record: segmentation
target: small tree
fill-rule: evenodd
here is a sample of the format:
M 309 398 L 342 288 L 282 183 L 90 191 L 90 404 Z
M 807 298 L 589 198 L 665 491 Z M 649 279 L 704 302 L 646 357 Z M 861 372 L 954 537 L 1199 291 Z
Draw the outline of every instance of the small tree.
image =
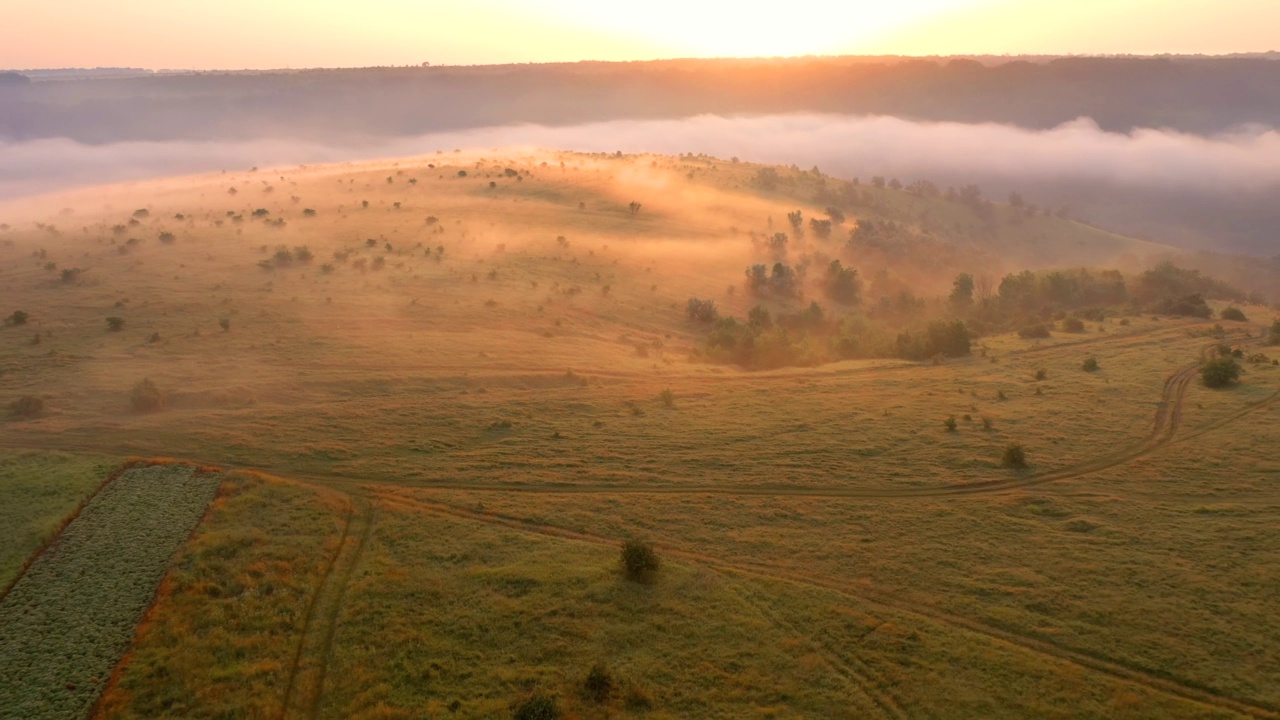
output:
M 160 409 L 163 405 L 163 395 L 157 385 L 148 378 L 144 379 L 135 385 L 131 393 L 130 400 L 132 408 L 138 412 L 151 412 Z
M 1027 465 L 1024 448 L 1019 444 L 1015 444 L 1008 445 L 1003 453 L 1001 462 L 1003 466 L 1013 468 L 1025 468 Z
M 953 281 L 953 288 L 950 294 L 949 299 L 952 305 L 959 309 L 966 308 L 973 304 L 974 286 L 974 277 L 969 273 L 959 273 Z
M 1222 310 L 1220 314 L 1221 319 L 1225 320 L 1242 322 L 1247 321 L 1247 318 L 1239 308 L 1232 306 Z
M 714 300 L 706 299 L 690 298 L 687 303 L 686 310 L 688 317 L 692 320 L 709 323 L 715 321 L 718 317 L 718 312 L 716 308 Z
M 7 320 L 9 324 L 16 326 L 24 325 L 28 322 L 29 316 L 27 312 L 20 310 L 15 310 L 9 317 Z
M 1202 382 L 1209 388 L 1219 388 L 1227 386 L 1237 381 L 1241 370 L 1232 356 L 1221 356 L 1205 363 L 1201 368 Z
M 41 398 L 34 396 L 23 396 L 12 402 L 9 407 L 10 413 L 13 417 L 20 418 L 33 418 L 39 416 L 43 411 L 44 403 Z
M 108 326 L 108 330 L 112 332 L 118 332 L 122 331 L 125 325 L 125 321 L 123 318 L 116 316 L 112 316 L 105 319 Z
M 628 539 L 622 544 L 621 553 L 621 563 L 627 579 L 638 582 L 648 580 L 659 567 L 659 560 L 651 545 L 638 539 Z
M 559 716 L 559 711 L 555 699 L 541 692 L 536 692 L 524 700 L 513 709 L 512 720 L 556 720 Z
M 949 417 L 944 421 L 944 425 L 948 431 L 952 432 L 956 432 L 957 428 L 957 422 L 954 415 Z
M 614 681 L 611 674 L 603 664 L 596 664 L 590 670 L 584 682 L 584 689 L 588 698 L 597 703 L 607 702 L 614 688 Z
M 658 396 L 659 400 L 665 407 L 670 408 L 674 406 L 674 395 L 670 388 L 666 388 L 661 391 Z

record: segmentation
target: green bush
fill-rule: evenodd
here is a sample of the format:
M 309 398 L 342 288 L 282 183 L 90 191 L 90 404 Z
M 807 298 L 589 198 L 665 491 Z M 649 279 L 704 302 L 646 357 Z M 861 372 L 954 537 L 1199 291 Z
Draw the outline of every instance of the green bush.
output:
M 1006 467 L 1017 468 L 1025 468 L 1027 465 L 1024 447 L 1019 444 L 1010 444 L 1004 451 L 1002 457 L 1002 465 Z
M 1241 370 L 1232 356 L 1222 356 L 1206 362 L 1200 370 L 1203 383 L 1209 388 L 1218 388 L 1227 386 L 1237 381 Z
M 1081 333 L 1085 331 L 1085 327 L 1083 322 L 1081 319 L 1074 317 L 1070 317 L 1063 320 L 1062 323 L 1063 331 L 1071 333 Z
M 957 431 L 957 422 L 955 416 L 950 416 L 944 421 L 944 425 L 948 431 L 953 432 Z
M 538 691 L 524 700 L 513 709 L 512 720 L 556 720 L 559 716 L 559 711 L 555 699 Z
M 597 703 L 603 703 L 608 701 L 612 693 L 615 684 L 611 674 L 603 664 L 596 664 L 590 670 L 584 682 L 584 689 L 588 698 Z
M 29 314 L 21 310 L 16 310 L 8 317 L 8 323 L 17 326 L 24 325 L 28 322 Z
M 625 575 L 629 580 L 638 581 L 643 581 L 649 578 L 659 567 L 659 560 L 651 545 L 638 539 L 628 539 L 623 544 L 621 550 L 621 562 Z
M 1096 358 L 1090 357 L 1083 362 L 1082 369 L 1087 372 L 1095 372 L 1099 370 L 1099 364 Z
M 105 318 L 110 332 L 118 332 L 122 331 L 125 325 L 125 321 L 123 318 L 116 316 Z
M 1277 319 L 1270 329 L 1267 341 L 1267 345 L 1280 345 L 1280 319 Z
M 1242 322 L 1247 321 L 1247 318 L 1241 310 L 1233 306 L 1221 310 L 1220 318 L 1224 320 L 1237 321 Z

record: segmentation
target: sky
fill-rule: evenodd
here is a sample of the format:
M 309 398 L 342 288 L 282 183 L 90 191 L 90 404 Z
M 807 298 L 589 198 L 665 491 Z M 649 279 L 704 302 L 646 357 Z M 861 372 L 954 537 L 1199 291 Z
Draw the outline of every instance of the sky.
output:
M 0 68 L 137 67 L 156 69 L 244 69 L 436 64 L 477 64 L 708 57 L 868 54 L 938 55 L 959 54 L 1099 54 L 1224 53 L 1280 50 L 1280 0 L 795 0 L 756 4 L 739 0 L 648 0 L 638 3 L 573 0 L 241 0 L 7 0 L 0 12 Z

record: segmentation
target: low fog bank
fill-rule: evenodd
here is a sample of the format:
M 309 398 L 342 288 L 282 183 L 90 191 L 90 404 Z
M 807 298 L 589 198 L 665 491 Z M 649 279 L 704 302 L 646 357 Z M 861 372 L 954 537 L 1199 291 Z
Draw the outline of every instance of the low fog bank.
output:
M 1280 219 L 1280 132 L 1261 126 L 1210 137 L 1146 128 L 1126 134 L 1107 132 L 1085 118 L 1043 131 L 1004 125 L 913 121 L 890 117 L 858 117 L 804 114 L 749 117 L 700 116 L 681 120 L 627 120 L 558 127 L 517 125 L 390 139 L 325 144 L 279 140 L 224 142 L 133 142 L 91 146 L 63 139 L 0 144 L 0 199 L 69 187 L 189 173 L 418 155 L 457 148 L 529 146 L 580 151 L 677 154 L 690 152 L 766 163 L 814 167 L 838 177 L 898 177 L 903 183 L 925 178 L 941 185 L 979 182 L 989 198 L 1002 199 L 1011 191 L 1022 191 L 1028 201 L 1051 206 L 1071 205 L 1071 215 L 1153 239 L 1206 248 L 1274 254 L 1274 238 L 1263 230 Z

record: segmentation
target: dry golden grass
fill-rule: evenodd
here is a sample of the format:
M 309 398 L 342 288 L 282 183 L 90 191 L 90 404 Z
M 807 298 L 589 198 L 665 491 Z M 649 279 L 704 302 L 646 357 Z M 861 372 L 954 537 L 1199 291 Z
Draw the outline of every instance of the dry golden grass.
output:
M 495 717 L 535 686 L 556 694 L 569 716 L 730 717 L 1201 717 L 1280 714 L 1280 687 L 1272 676 L 1280 635 L 1272 605 L 1278 557 L 1265 540 L 1276 511 L 1274 446 L 1280 367 L 1251 364 L 1240 386 L 1223 391 L 1174 384 L 1216 338 L 1210 322 L 1138 317 L 1088 324 L 1087 333 L 1033 341 L 1005 335 L 981 339 L 973 357 L 936 365 L 864 360 L 755 373 L 692 361 L 702 331 L 684 318 L 685 300 L 704 296 L 740 318 L 754 302 L 741 291 L 743 267 L 760 259 L 747 233 L 782 227 L 796 199 L 749 190 L 753 166 L 688 159 L 491 153 L 434 155 L 398 162 L 236 173 L 97 190 L 6 211 L 58 226 L 56 234 L 24 224 L 0 237 L 0 288 L 31 323 L 0 329 L 5 394 L 42 396 L 44 416 L 6 423 L 4 445 L 181 457 L 221 467 L 256 468 L 315 484 L 248 482 L 219 505 L 184 553 L 102 709 L 107 716 L 424 717 Z M 960 269 L 941 259 L 862 258 L 869 296 L 907 281 L 922 294 L 943 292 L 955 270 L 1144 262 L 1169 250 L 1044 216 L 1002 226 Z M 634 534 L 655 540 L 665 563 L 654 586 L 631 587 L 616 573 L 617 543 Z M 969 222 L 953 205 L 873 189 L 878 213 L 911 218 L 928 209 L 941 228 Z M 607 709 L 591 706 L 577 689 L 592 663 L 607 662 L 625 688 Z M 145 376 L 167 393 L 162 411 L 132 413 L 128 393 Z M 315 259 L 266 271 L 258 266 L 280 247 L 308 246 Z M 1252 323 L 1226 323 L 1226 342 L 1245 343 L 1271 315 L 1247 307 Z M 1027 471 L 999 467 L 1010 442 L 1027 449 Z M 951 486 L 1003 482 L 989 495 L 937 495 Z M 795 257 L 834 251 L 811 237 L 793 240 Z M 106 330 L 110 315 L 126 319 L 121 333 Z M 58 276 L 67 267 L 86 269 L 71 283 Z

